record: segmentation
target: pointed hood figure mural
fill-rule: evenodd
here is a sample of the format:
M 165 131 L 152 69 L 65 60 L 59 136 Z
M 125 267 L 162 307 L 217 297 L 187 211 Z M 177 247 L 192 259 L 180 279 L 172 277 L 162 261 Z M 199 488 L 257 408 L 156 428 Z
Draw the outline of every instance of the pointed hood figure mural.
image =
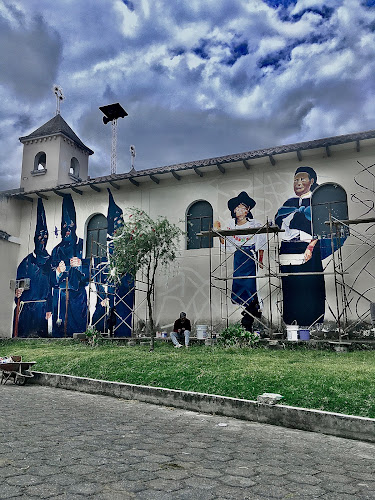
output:
M 49 235 L 46 221 L 46 217 L 44 208 L 42 200 L 39 197 L 37 208 L 37 221 L 35 233 L 34 238 L 34 251 L 37 258 L 40 263 L 44 263 L 49 257 L 46 247 L 48 240 Z
M 116 230 L 122 226 L 124 222 L 122 209 L 115 203 L 113 196 L 109 188 L 108 187 L 109 201 L 107 219 L 108 227 L 107 232 L 109 237 L 113 237 Z
M 48 239 L 48 232 L 45 212 L 42 200 L 38 198 L 36 227 L 34 237 L 34 251 L 22 260 L 17 269 L 17 280 L 30 280 L 28 289 L 18 288 L 15 291 L 15 295 L 16 307 L 14 317 L 14 324 L 13 335 L 21 337 L 48 337 L 48 320 L 51 316 L 52 306 L 51 287 L 50 289 L 48 267 L 46 267 L 49 257 L 46 247 Z
M 109 330 L 111 336 L 131 336 L 132 314 L 134 303 L 134 281 L 128 276 L 123 277 L 121 284 L 117 286 L 108 283 L 104 272 L 100 272 L 98 278 L 100 274 L 100 282 L 95 283 L 97 295 L 97 301 L 95 311 L 92 318 L 92 324 L 99 332 L 106 332 Z M 112 253 L 112 245 L 111 240 L 115 233 L 124 223 L 122 209 L 115 202 L 110 189 L 108 189 L 109 199 L 107 217 L 107 230 L 108 254 Z M 96 262 L 97 269 L 100 264 L 104 270 L 108 261 L 107 257 L 101 259 L 102 263 Z
M 71 194 L 66 194 L 63 199 L 61 225 L 61 242 L 53 249 L 50 260 L 50 280 L 53 291 L 53 322 L 52 337 L 71 337 L 74 333 L 85 332 L 87 323 L 87 297 L 86 288 L 89 278 L 88 262 L 82 260 L 83 240 L 76 235 L 76 214 L 73 200 Z
M 62 211 L 61 228 L 61 235 L 62 241 L 61 246 L 66 248 L 69 247 L 72 249 L 76 243 L 77 238 L 76 233 L 76 213 L 73 200 L 70 194 L 66 194 L 63 199 Z

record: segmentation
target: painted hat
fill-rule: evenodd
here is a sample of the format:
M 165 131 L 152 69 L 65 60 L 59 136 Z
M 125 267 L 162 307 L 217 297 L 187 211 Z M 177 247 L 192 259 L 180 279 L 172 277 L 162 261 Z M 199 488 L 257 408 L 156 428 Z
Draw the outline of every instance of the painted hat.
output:
M 65 194 L 63 200 L 62 208 L 62 212 L 61 227 L 63 227 L 64 223 L 68 224 L 72 223 L 76 224 L 76 213 L 75 209 L 74 202 L 71 195 L 69 194 Z
M 40 233 L 40 231 L 46 231 L 48 235 L 48 230 L 46 221 L 46 217 L 43 203 L 41 198 L 38 199 L 37 212 L 37 218 L 35 234 L 36 238 Z
M 115 231 L 119 227 L 123 224 L 123 211 L 114 201 L 113 196 L 109 188 L 107 187 L 109 195 L 109 201 L 107 219 L 107 233 L 109 236 L 113 236 Z
M 229 210 L 233 213 L 235 208 L 241 204 L 246 205 L 244 206 L 248 207 L 249 211 L 256 205 L 256 203 L 246 192 L 242 191 L 237 197 L 231 198 L 228 202 L 228 206 Z
M 299 166 L 295 172 L 295 176 L 298 173 L 306 173 L 309 175 L 310 179 L 314 179 L 314 182 L 311 187 L 311 191 L 315 189 L 318 186 L 317 181 L 317 175 L 315 171 L 312 167 L 304 166 L 300 167 Z

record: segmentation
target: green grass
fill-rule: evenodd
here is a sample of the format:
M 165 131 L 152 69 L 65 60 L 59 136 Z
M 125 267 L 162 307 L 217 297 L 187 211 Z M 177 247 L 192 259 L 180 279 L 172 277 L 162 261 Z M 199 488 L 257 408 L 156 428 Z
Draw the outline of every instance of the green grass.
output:
M 375 418 L 375 351 L 359 351 L 343 353 L 303 349 L 271 351 L 263 348 L 251 349 L 226 349 L 217 347 L 193 346 L 188 349 L 173 349 L 172 344 L 157 343 L 154 353 L 149 353 L 148 344 L 130 347 L 106 343 L 94 349 L 78 341 L 65 340 L 57 341 L 28 340 L 24 341 L 0 341 L 0 356 L 11 355 L 22 355 L 24 360 L 37 362 L 35 370 L 124 382 L 203 392 L 247 399 L 254 399 L 264 392 L 280 393 L 284 396 L 283 403 L 294 406 L 318 409 Z

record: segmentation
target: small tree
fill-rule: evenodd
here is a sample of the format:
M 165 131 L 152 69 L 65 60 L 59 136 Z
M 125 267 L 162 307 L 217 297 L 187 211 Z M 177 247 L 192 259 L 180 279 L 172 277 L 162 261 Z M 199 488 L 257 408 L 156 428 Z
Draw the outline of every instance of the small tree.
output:
M 164 217 L 158 217 L 155 221 L 142 210 L 135 208 L 130 208 L 123 226 L 116 231 L 113 240 L 113 252 L 110 259 L 110 279 L 115 282 L 119 282 L 124 275 L 129 274 L 135 279 L 138 272 L 142 272 L 146 280 L 146 293 L 149 316 L 149 330 L 151 337 L 150 349 L 154 349 L 155 328 L 153 314 L 152 296 L 155 289 L 156 272 L 159 267 L 166 267 L 176 259 L 178 250 L 179 239 L 183 232 L 177 225 L 171 223 Z

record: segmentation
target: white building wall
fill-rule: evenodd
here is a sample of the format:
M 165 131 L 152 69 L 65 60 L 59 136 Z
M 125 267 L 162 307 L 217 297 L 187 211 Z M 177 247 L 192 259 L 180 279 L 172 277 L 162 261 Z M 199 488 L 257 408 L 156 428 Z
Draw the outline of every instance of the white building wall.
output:
M 21 250 L 23 251 L 19 241 L 22 206 L 24 204 L 28 204 L 28 202 L 21 202 L 0 196 L 0 211 L 1 229 L 11 236 L 9 240 L 0 239 L 0 280 L 1 284 L 0 293 L 0 338 L 9 337 L 12 330 L 12 323 L 14 303 L 14 292 L 11 288 L 11 280 L 15 279 L 15 272 L 20 259 Z
M 338 182 L 348 193 L 349 217 L 353 219 L 363 216 L 365 212 L 364 206 L 352 199 L 353 195 L 367 199 L 375 195 L 356 184 L 355 179 L 375 191 L 374 179 L 369 175 L 359 173 L 362 168 L 357 161 L 366 166 L 374 163 L 375 145 L 363 145 L 358 153 L 354 143 L 331 148 L 331 156 L 327 156 L 324 149 L 302 151 L 303 159 L 300 163 L 295 153 L 276 155 L 276 166 L 272 165 L 267 157 L 251 161 L 251 167 L 248 171 L 241 162 L 225 165 L 226 174 L 213 167 L 201 170 L 205 176 L 200 177 L 192 170 L 179 173 L 182 178 L 178 181 L 169 175 L 159 175 L 160 184 L 156 184 L 150 180 L 141 182 L 138 188 L 127 182 L 120 183 L 121 190 L 111 189 L 115 202 L 123 209 L 134 206 L 144 209 L 153 217 L 164 216 L 185 230 L 186 210 L 194 201 L 207 200 L 213 207 L 214 220 L 220 220 L 223 226 L 230 216 L 226 201 L 245 190 L 257 203 L 252 211 L 254 218 L 265 224 L 267 219 L 273 221 L 278 208 L 293 195 L 293 180 L 295 169 L 306 164 L 316 170 L 319 184 L 326 182 Z M 158 276 L 155 298 L 155 319 L 160 328 L 171 323 L 183 309 L 194 324 L 210 324 L 212 314 L 214 324 L 222 323 L 228 312 L 232 322 L 240 317 L 239 312 L 234 313 L 235 307 L 220 298 L 220 294 L 214 290 L 210 309 L 210 249 L 186 250 L 186 238 L 181 239 L 181 254 L 168 273 L 163 272 Z M 10 276 L 14 277 L 18 263 L 33 250 L 33 239 L 36 217 L 36 200 L 33 204 L 14 201 L 16 226 L 20 224 L 19 233 L 21 243 L 19 251 L 6 254 L 2 264 L 2 271 L 6 276 L 2 286 L 6 304 L 0 304 L 0 317 L 2 325 L 8 325 L 8 331 L 3 331 L 3 335 L 11 336 L 9 312 L 13 306 L 13 299 L 8 289 Z M 97 212 L 107 216 L 108 194 L 103 183 L 100 193 L 86 190 L 83 195 L 72 193 L 77 213 L 77 235 L 87 241 L 85 232 L 88 220 Z M 49 238 L 47 249 L 50 253 L 61 238 L 53 235 L 54 226 L 60 230 L 62 198 L 51 193 L 48 200 L 43 200 L 49 229 Z M 335 310 L 335 291 L 332 276 L 327 276 L 326 287 L 329 304 Z M 347 256 L 358 248 L 358 240 L 351 237 L 345 242 L 344 249 Z M 371 277 L 366 273 L 356 284 L 363 291 L 374 285 Z M 348 276 L 348 282 L 353 283 L 362 265 L 359 261 Z M 219 254 L 219 243 L 216 238 L 211 255 L 212 261 L 217 262 Z M 272 312 L 275 320 L 277 312 L 274 295 L 272 301 Z M 268 256 L 264 255 L 266 267 L 259 273 L 264 275 L 267 271 Z M 264 315 L 269 315 L 269 303 L 265 300 Z M 271 254 L 275 255 L 275 244 L 271 240 Z M 326 319 L 333 318 L 326 306 Z M 9 247 L 10 243 L 3 241 L 1 249 Z M 275 260 L 272 256 L 272 267 L 276 272 Z M 363 232 L 364 227 L 356 226 L 356 230 Z M 374 256 L 373 248 L 367 257 Z M 142 300 L 138 293 L 137 304 Z

